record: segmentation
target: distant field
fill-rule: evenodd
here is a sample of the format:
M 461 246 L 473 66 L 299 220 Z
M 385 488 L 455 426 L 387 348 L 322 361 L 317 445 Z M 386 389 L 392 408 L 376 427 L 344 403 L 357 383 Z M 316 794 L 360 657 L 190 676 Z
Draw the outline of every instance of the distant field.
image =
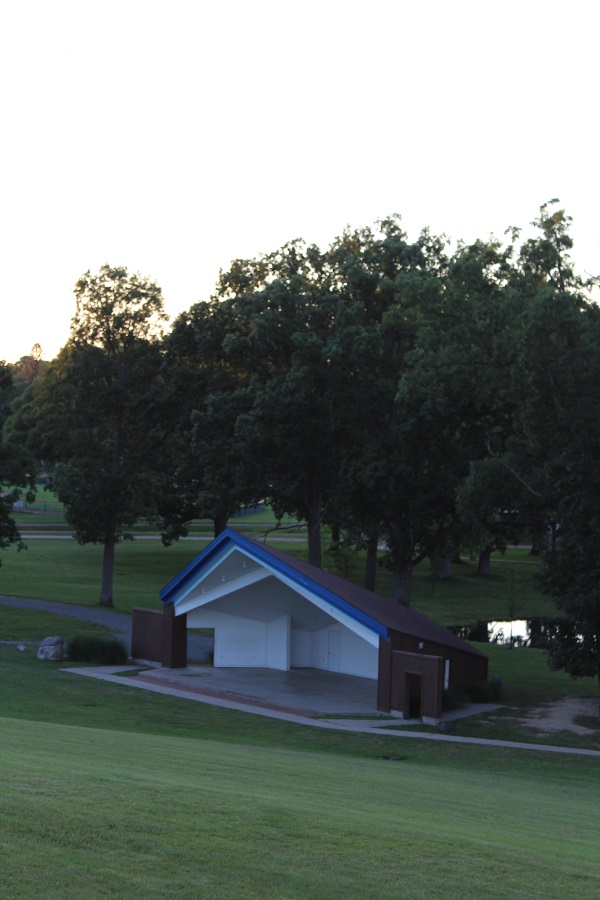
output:
M 551 615 L 555 611 L 552 603 L 536 591 L 534 577 L 538 562 L 523 550 L 516 550 L 493 562 L 493 575 L 488 578 L 476 577 L 474 561 L 453 566 L 452 578 L 442 581 L 432 579 L 428 562 L 418 567 L 414 575 L 413 607 L 446 625 L 466 625 L 477 621 Z M 18 553 L 14 547 L 0 555 L 0 594 L 30 597 L 74 603 L 93 604 L 98 602 L 101 567 L 102 547 L 95 545 L 81 546 L 71 539 L 30 538 L 25 551 Z M 211 536 L 207 533 L 206 538 L 176 542 L 166 549 L 159 540 L 138 540 L 122 542 L 116 550 L 114 597 L 116 609 L 128 612 L 134 606 L 159 607 L 159 591 L 205 547 Z M 295 556 L 307 559 L 307 549 L 301 535 L 287 532 L 269 535 L 269 544 Z M 361 585 L 364 575 L 364 555 L 356 554 L 347 568 L 340 570 L 325 551 L 324 566 Z M 392 592 L 392 575 L 384 566 L 378 570 L 376 590 L 389 598 Z M 256 537 L 264 535 L 265 529 L 255 525 L 251 534 Z
M 534 575 L 540 559 L 531 556 L 527 548 L 510 548 L 505 555 L 493 554 L 492 577 L 476 577 L 476 559 L 453 564 L 451 578 L 444 580 L 434 578 L 430 563 L 426 561 L 415 569 L 412 606 L 445 625 L 468 625 L 480 620 L 517 619 L 554 614 L 554 604 L 536 590 Z M 87 604 L 98 602 L 102 548 L 54 541 L 49 546 L 31 538 L 26 555 L 15 556 L 14 549 L 0 556 L 0 593 Z M 208 519 L 190 524 L 190 537 L 198 539 L 196 544 L 185 540 L 165 549 L 158 540 L 149 545 L 143 541 L 126 542 L 118 547 L 114 595 L 117 608 L 127 612 L 135 605 L 158 606 L 158 591 L 207 544 L 213 535 L 213 525 Z M 306 528 L 288 517 L 276 530 L 274 513 L 268 507 L 259 511 L 244 511 L 230 520 L 229 527 L 259 539 L 268 538 L 268 543 L 307 560 Z M 58 534 L 68 531 L 60 504 L 53 493 L 39 490 L 34 513 L 18 513 L 16 519 L 23 534 Z M 356 552 L 340 559 L 330 553 L 326 529 L 323 538 L 323 566 L 359 585 L 364 581 L 365 553 Z M 392 574 L 382 564 L 377 573 L 376 591 L 384 596 L 392 596 Z M 156 529 L 141 523 L 132 530 L 136 533 L 157 535 Z

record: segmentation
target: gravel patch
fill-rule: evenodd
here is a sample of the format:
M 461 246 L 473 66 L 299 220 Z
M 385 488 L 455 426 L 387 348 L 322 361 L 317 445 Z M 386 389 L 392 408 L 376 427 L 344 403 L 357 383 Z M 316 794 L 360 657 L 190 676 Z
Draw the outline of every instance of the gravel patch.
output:
M 593 697 L 587 698 L 579 698 L 567 697 L 544 705 L 540 707 L 529 710 L 526 716 L 520 719 L 521 723 L 525 726 L 535 728 L 542 733 L 549 733 L 561 731 L 568 731 L 581 735 L 592 735 L 597 733 L 600 728 L 600 723 L 597 729 L 592 729 L 575 723 L 575 719 L 581 716 L 596 717 L 598 713 L 598 699 Z

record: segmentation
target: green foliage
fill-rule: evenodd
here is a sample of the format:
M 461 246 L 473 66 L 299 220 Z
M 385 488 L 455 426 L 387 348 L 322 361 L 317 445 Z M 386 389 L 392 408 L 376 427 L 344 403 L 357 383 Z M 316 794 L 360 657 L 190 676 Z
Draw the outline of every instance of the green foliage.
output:
M 598 559 L 598 523 L 590 508 L 591 518 L 587 520 L 587 528 L 578 517 L 572 516 L 565 520 L 565 532 L 548 555 L 541 576 L 542 586 L 554 599 L 563 616 L 554 620 L 548 635 L 548 662 L 553 669 L 563 669 L 574 678 L 591 676 L 596 678 L 600 691 L 600 592 L 599 585 L 600 565 Z M 594 488 L 590 485 L 590 494 Z
M 444 711 L 447 711 L 462 707 L 470 703 L 497 703 L 501 701 L 502 697 L 502 688 L 500 680 L 483 682 L 468 685 L 461 689 L 449 690 L 444 690 L 442 697 L 442 707 Z
M 128 658 L 126 649 L 122 642 L 114 638 L 85 634 L 79 634 L 69 639 L 67 647 L 67 656 L 70 661 L 91 662 L 101 665 L 116 665 L 125 664 Z
M 496 703 L 500 701 L 502 697 L 502 689 L 501 682 L 499 680 L 476 683 L 465 687 L 465 693 L 471 703 Z
M 13 379 L 10 368 L 0 360 L 0 549 L 5 549 L 11 544 L 17 544 L 20 548 L 24 547 L 20 539 L 20 534 L 13 515 L 13 504 L 23 497 L 29 500 L 33 499 L 33 495 L 35 468 L 33 459 L 27 451 L 22 441 L 12 435 L 6 421 L 11 411 Z
M 447 240 L 425 230 L 411 242 L 394 215 L 369 228 L 347 229 L 326 251 L 298 240 L 255 259 L 236 260 L 220 276 L 213 298 L 181 315 L 162 345 L 157 340 L 163 315 L 161 290 L 147 279 L 105 265 L 96 276 L 86 273 L 76 285 L 77 307 L 71 339 L 43 378 L 35 379 L 9 420 L 14 435 L 28 433 L 38 455 L 59 463 L 52 476 L 79 540 L 101 542 L 106 549 L 102 602 L 111 602 L 110 578 L 115 544 L 128 532 L 135 518 L 158 516 L 166 543 L 187 533 L 193 518 L 209 517 L 219 533 L 238 506 L 269 498 L 276 516 L 291 515 L 307 523 L 310 561 L 321 564 L 321 525 L 331 528 L 333 547 L 349 568 L 346 548 L 365 548 L 365 583 L 374 588 L 378 546 L 392 575 L 393 599 L 409 603 L 418 566 L 428 558 L 441 565 L 465 552 L 480 553 L 485 564 L 494 549 L 505 550 L 527 525 L 538 550 L 559 521 L 563 531 L 591 518 L 580 502 L 587 489 L 597 509 L 598 383 L 600 376 L 600 316 L 589 295 L 599 280 L 578 277 L 570 260 L 570 218 L 551 201 L 540 208 L 535 235 L 519 245 L 515 229 L 507 246 L 493 238 L 449 250 Z
M 164 434 L 161 414 L 160 346 L 155 339 L 163 316 L 161 288 L 139 275 L 128 275 L 127 270 L 104 265 L 96 277 L 86 273 L 76 284 L 77 308 L 70 339 L 33 390 L 32 414 L 35 424 L 29 437 L 39 456 L 57 462 L 49 482 L 66 508 L 67 519 L 81 543 L 98 542 L 104 546 L 101 603 L 111 605 L 115 545 L 139 517 L 154 515 L 160 481 L 156 449 Z
M 130 274 L 125 267 L 114 267 L 104 264 L 95 276 L 88 270 L 77 282 L 74 289 L 76 300 L 76 312 L 72 320 L 71 339 L 75 344 L 87 347 L 94 346 L 113 354 L 120 354 L 141 341 L 145 341 L 161 336 L 161 326 L 167 319 L 163 307 L 161 288 L 153 281 L 139 273 Z

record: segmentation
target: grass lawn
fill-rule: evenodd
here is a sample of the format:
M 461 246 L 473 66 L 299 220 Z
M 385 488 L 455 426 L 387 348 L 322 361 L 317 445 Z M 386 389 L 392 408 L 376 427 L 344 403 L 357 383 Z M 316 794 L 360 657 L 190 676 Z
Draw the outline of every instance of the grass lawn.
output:
M 493 774 L 483 766 L 455 766 L 450 779 L 443 759 L 421 761 L 415 752 L 401 763 L 304 752 L 300 749 L 251 748 L 226 742 L 143 735 L 6 719 L 2 720 L 0 825 L 3 836 L 3 889 L 9 897 L 51 896 L 65 898 L 97 897 L 332 898 L 336 897 L 491 896 L 597 897 L 600 864 L 597 852 L 597 804 L 590 788 L 599 784 L 591 767 L 558 767 L 537 774 L 531 761 L 495 764 Z
M 597 897 L 600 862 L 597 851 L 599 760 L 416 741 L 388 736 L 354 735 L 309 728 L 82 678 L 62 672 L 62 665 L 37 661 L 34 654 L 0 646 L 0 779 L 4 893 L 9 897 L 287 897 L 327 898 L 340 897 L 458 896 L 463 897 Z
M 34 611 L 4 606 L 0 605 L 0 641 L 39 641 L 50 635 L 60 635 L 66 640 L 70 640 L 74 636 L 82 633 L 103 636 L 108 636 L 112 634 L 111 630 L 102 626 L 77 620 L 66 616 L 58 616 L 54 614 L 42 611 Z
M 18 552 L 12 548 L 2 555 L 0 571 L 0 594 L 27 597 L 86 605 L 97 605 L 100 590 L 102 546 L 89 544 L 82 546 L 69 539 L 33 539 L 28 542 L 26 550 Z M 128 613 L 135 605 L 160 609 L 159 591 L 207 545 L 204 541 L 179 542 L 166 549 L 160 541 L 150 540 L 125 541 L 116 548 L 114 588 L 115 609 Z

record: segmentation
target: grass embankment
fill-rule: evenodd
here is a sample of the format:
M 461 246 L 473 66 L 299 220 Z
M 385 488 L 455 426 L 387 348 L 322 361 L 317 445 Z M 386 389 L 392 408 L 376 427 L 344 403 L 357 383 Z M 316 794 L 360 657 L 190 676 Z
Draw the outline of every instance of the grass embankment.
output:
M 413 753 L 400 762 L 307 753 L 298 749 L 250 748 L 240 745 L 4 720 L 0 773 L 3 801 L 0 813 L 3 837 L 3 887 L 7 896 L 120 897 L 307 898 L 429 896 L 493 896 L 596 897 L 600 872 L 597 851 L 597 804 L 590 788 L 598 785 L 597 767 L 556 765 L 536 767 L 531 759 L 487 757 L 481 752 L 453 760 L 431 753 L 428 759 Z
M 597 851 L 597 795 L 600 779 L 598 760 L 473 747 L 319 730 L 81 678 L 61 671 L 62 665 L 37 661 L 32 653 L 1 646 L 0 743 L 0 828 L 3 835 L 3 888 L 8 896 L 222 897 L 545 896 L 596 897 L 600 867 Z

